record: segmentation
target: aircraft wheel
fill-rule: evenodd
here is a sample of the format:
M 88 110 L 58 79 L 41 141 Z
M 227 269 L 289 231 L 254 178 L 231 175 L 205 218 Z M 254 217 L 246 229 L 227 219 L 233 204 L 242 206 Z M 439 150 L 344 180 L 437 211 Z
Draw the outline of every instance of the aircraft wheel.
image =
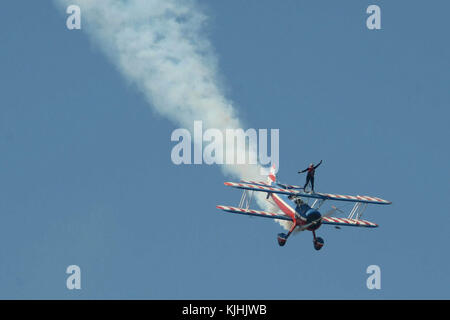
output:
M 286 234 L 282 233 L 279 233 L 277 238 L 279 246 L 284 246 L 287 240 L 287 238 Z
M 323 247 L 324 243 L 324 241 L 321 237 L 317 237 L 313 242 L 315 250 L 319 250 Z

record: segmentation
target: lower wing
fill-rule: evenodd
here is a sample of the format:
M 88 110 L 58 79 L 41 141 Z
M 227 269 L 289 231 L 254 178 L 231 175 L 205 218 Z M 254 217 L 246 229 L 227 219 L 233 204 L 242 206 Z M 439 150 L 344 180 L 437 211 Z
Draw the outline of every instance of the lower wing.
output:
M 378 225 L 372 222 L 365 220 L 360 220 L 344 218 L 328 217 L 323 217 L 322 220 L 322 224 L 326 224 L 342 226 L 366 227 L 373 228 L 378 227 Z
M 218 205 L 217 208 L 225 211 L 233 213 L 246 215 L 263 217 L 268 218 L 285 220 L 292 221 L 292 218 L 286 215 L 263 211 L 254 210 L 250 209 L 246 209 L 228 206 Z

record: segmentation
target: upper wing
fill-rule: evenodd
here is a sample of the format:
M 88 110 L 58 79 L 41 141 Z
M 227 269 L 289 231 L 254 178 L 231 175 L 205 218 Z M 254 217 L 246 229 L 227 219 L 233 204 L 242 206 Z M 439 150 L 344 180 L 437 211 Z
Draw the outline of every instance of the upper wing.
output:
M 250 209 L 246 209 L 228 206 L 218 205 L 217 208 L 225 211 L 228 212 L 240 214 L 256 216 L 275 219 L 279 219 L 291 221 L 293 219 L 286 215 L 273 213 L 270 212 L 260 211 Z
M 316 193 L 314 194 L 302 194 L 299 196 L 307 197 L 323 199 L 328 200 L 344 201 L 357 202 L 375 204 L 391 204 L 392 202 L 376 197 L 366 196 L 358 196 L 344 195 L 332 194 L 320 193 Z
M 266 186 L 259 184 L 239 183 L 231 182 L 225 182 L 224 185 L 234 187 L 240 189 L 245 189 L 250 190 L 267 192 L 283 194 L 292 195 L 297 195 L 298 193 L 297 191 L 288 189 L 277 188 L 269 186 Z
M 255 185 L 264 186 L 271 186 L 268 183 L 261 181 L 243 180 L 241 180 L 242 183 Z
M 361 196 L 342 195 L 322 193 L 306 193 L 298 191 L 293 189 L 277 188 L 270 186 L 265 186 L 261 184 L 238 183 L 232 182 L 224 182 L 225 185 L 237 188 L 258 191 L 290 195 L 296 195 L 302 197 L 313 198 L 325 200 L 347 201 L 354 202 L 358 202 L 376 204 L 391 204 L 391 202 L 377 197 Z
M 241 180 L 242 183 L 249 184 L 257 185 L 262 186 L 266 186 L 270 187 L 271 185 L 265 182 L 261 181 L 243 180 Z M 290 185 L 277 182 L 275 184 L 280 187 L 284 189 L 303 189 L 303 187 L 294 185 Z
M 350 226 L 365 227 L 369 227 L 373 228 L 378 227 L 378 225 L 372 222 L 365 220 L 360 220 L 343 218 L 329 217 L 323 217 L 322 219 L 322 223 L 325 224 L 335 225 L 344 226 Z

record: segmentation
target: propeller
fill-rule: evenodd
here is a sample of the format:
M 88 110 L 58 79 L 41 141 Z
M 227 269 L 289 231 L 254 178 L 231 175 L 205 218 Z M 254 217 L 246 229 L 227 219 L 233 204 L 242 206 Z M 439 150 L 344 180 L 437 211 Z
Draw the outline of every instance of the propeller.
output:
M 328 217 L 332 215 L 335 211 L 340 210 L 334 206 L 332 206 L 332 209 L 327 212 L 320 217 L 320 218 L 313 221 L 301 227 L 301 231 L 302 231 L 308 228 L 312 225 L 319 223 L 324 217 Z
M 332 206 L 332 209 L 323 215 L 322 214 L 321 220 L 324 217 L 328 217 L 332 215 L 335 211 L 340 211 L 340 209 L 336 208 L 338 207 Z
M 346 213 L 342 210 L 333 206 L 333 208 L 336 208 L 334 209 L 344 214 Z

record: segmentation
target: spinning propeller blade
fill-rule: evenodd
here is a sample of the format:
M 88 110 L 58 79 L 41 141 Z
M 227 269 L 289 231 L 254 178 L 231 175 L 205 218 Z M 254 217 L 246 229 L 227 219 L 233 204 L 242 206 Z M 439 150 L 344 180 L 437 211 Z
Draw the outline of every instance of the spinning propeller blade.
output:
M 310 226 L 320 222 L 324 217 L 328 217 L 332 215 L 334 212 L 338 210 L 335 206 L 332 206 L 332 209 L 327 212 L 318 219 L 307 224 L 302 226 L 301 228 L 301 232 L 302 231 L 310 227 Z
M 322 216 L 320 219 L 322 219 L 324 217 L 328 217 L 332 215 L 335 211 L 340 210 L 337 207 L 333 206 L 332 205 L 332 209 L 323 215 Z

